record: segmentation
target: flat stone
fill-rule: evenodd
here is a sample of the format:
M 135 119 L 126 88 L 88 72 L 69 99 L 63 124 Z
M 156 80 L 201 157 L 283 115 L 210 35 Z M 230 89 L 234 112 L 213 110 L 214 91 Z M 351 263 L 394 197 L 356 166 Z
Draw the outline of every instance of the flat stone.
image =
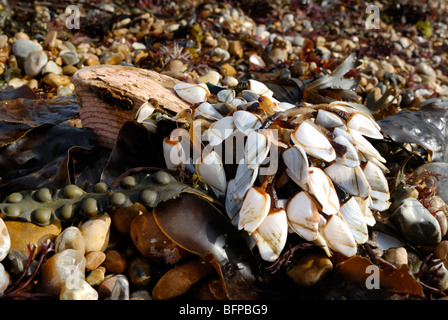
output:
M 38 50 L 42 51 L 43 50 L 42 46 L 38 43 L 34 41 L 32 41 L 28 39 L 17 39 L 14 43 L 12 49 L 13 54 L 19 59 L 26 59 L 30 53 L 30 52 Z
M 51 73 L 55 74 L 60 75 L 62 74 L 62 70 L 55 62 L 50 60 L 47 63 L 43 68 L 40 73 L 44 75 L 47 74 Z
M 194 284 L 206 276 L 210 271 L 208 266 L 196 260 L 190 261 L 175 267 L 166 272 L 159 280 L 154 287 L 152 293 L 153 300 L 166 300 L 178 297 L 186 293 L 191 287 Z
M 99 251 L 104 252 L 108 245 L 110 234 L 111 219 L 108 213 L 104 213 L 100 215 L 90 219 L 84 222 L 80 227 L 80 229 L 86 241 L 86 252 L 95 251 Z
M 126 258 L 125 255 L 116 250 L 107 250 L 105 253 L 106 257 L 103 263 L 102 264 L 103 267 L 105 267 L 107 272 L 110 273 L 118 274 L 122 273 L 126 270 L 127 264 Z
M 71 76 L 72 75 L 77 71 L 78 71 L 78 68 L 74 67 L 76 66 L 71 65 L 67 65 L 62 68 L 63 74 Z
M 421 62 L 416 65 L 416 71 L 421 75 L 425 75 L 431 78 L 436 78 L 436 73 L 432 67 L 428 64 L 424 62 Z
M 433 245 L 438 244 L 441 240 L 441 231 L 439 223 L 433 215 L 417 200 L 413 198 L 409 198 L 404 200 L 400 206 L 396 209 L 390 217 L 390 220 L 394 225 L 402 234 L 407 240 L 416 245 Z
M 62 288 L 60 295 L 60 300 L 98 300 L 99 295 L 97 291 L 86 281 L 81 279 L 79 282 L 78 286 L 74 287 L 65 285 Z
M 103 64 L 116 65 L 122 61 L 123 61 L 125 57 L 124 56 L 121 52 L 114 54 L 106 56 L 101 59 L 101 63 Z
M 36 50 L 31 52 L 30 52 L 26 59 L 25 60 L 25 64 L 24 68 L 27 75 L 34 76 L 38 75 L 45 66 L 47 64 L 48 60 L 47 54 L 44 51 L 40 50 Z
M 104 281 L 105 277 L 105 273 L 103 269 L 98 268 L 98 269 L 91 270 L 88 274 L 86 278 L 86 281 L 92 286 L 97 286 Z
M 0 262 L 7 256 L 10 250 L 11 246 L 11 239 L 6 225 L 4 221 L 0 217 Z
M 56 46 L 57 42 L 58 31 L 52 30 L 48 32 L 45 38 L 44 45 L 49 48 L 52 48 Z
M 80 230 L 76 226 L 72 226 L 67 228 L 56 238 L 55 243 L 55 252 L 61 252 L 67 249 L 71 249 L 78 250 L 83 256 L 85 253 L 85 240 Z
M 69 77 L 65 75 L 60 75 L 52 73 L 48 73 L 43 79 L 44 82 L 49 85 L 53 87 L 56 87 L 68 85 L 72 82 L 71 81 Z
M 92 252 L 88 252 L 85 256 L 86 260 L 86 270 L 90 271 L 96 269 L 104 262 L 106 258 L 106 254 L 104 252 L 98 251 L 90 251 Z
M 76 51 L 75 51 L 70 50 L 66 51 L 61 54 L 60 55 L 65 65 L 74 65 L 80 62 L 79 56 L 78 55 Z
M 43 263 L 41 271 L 42 283 L 42 291 L 50 294 L 59 296 L 64 286 L 69 286 L 69 288 L 79 288 L 81 281 L 79 280 L 85 280 L 85 265 L 86 261 L 84 256 L 77 250 L 71 249 L 67 249 L 55 254 L 49 258 Z
M 27 246 L 28 244 L 36 246 L 36 255 L 42 251 L 42 245 L 48 241 L 46 240 L 54 241 L 61 232 L 61 224 L 59 220 L 54 220 L 53 223 L 47 226 L 39 226 L 33 223 L 24 221 L 14 220 L 6 220 L 5 224 L 8 230 L 11 240 L 11 246 L 10 251 L 16 251 L 28 255 L 29 253 Z
M 322 254 L 308 254 L 295 262 L 287 271 L 288 276 L 297 284 L 301 286 L 308 287 L 313 286 L 323 279 L 325 275 L 333 269 L 333 265 L 329 258 Z
M 408 263 L 408 257 L 406 249 L 404 247 L 401 247 L 397 248 L 391 248 L 385 251 L 384 254 L 384 259 L 398 267 L 402 265 L 407 265 Z

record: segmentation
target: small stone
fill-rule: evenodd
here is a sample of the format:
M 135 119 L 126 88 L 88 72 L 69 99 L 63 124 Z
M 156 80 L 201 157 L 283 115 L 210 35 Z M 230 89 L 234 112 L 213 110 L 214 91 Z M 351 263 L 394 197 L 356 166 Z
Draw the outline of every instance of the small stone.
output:
M 287 273 L 290 278 L 296 283 L 301 286 L 310 287 L 316 284 L 329 272 L 333 269 L 333 265 L 331 261 L 325 255 L 319 254 L 308 254 L 297 261 L 288 269 Z
M 421 62 L 416 65 L 416 71 L 421 75 L 425 75 L 431 78 L 435 79 L 437 75 L 436 74 L 436 73 L 430 65 L 424 62 Z
M 31 52 L 30 52 L 26 59 L 25 60 L 25 65 L 24 67 L 26 75 L 35 76 L 40 73 L 43 68 L 44 68 L 48 61 L 48 59 L 47 55 L 44 51 L 40 50 L 36 50 Z
M 212 70 L 210 71 L 209 71 L 202 76 L 197 78 L 196 81 L 198 83 L 209 83 L 213 85 L 217 85 L 219 82 L 221 78 L 221 75 L 216 71 Z
M 81 280 L 85 280 L 85 257 L 77 250 L 71 249 L 67 249 L 63 251 L 55 254 L 46 260 L 41 267 L 42 291 L 51 294 L 59 296 L 64 286 L 70 286 L 75 287 L 79 286 Z
M 417 199 L 411 198 L 407 198 L 402 203 L 393 213 L 389 218 L 394 225 L 403 235 L 407 240 L 417 245 L 433 245 L 438 244 L 441 240 L 441 232 L 439 223 L 434 217 Z
M 45 39 L 44 44 L 45 47 L 52 48 L 56 46 L 57 42 L 58 31 L 52 30 L 48 32 Z
M 0 262 L 7 256 L 10 250 L 11 246 L 11 239 L 6 225 L 2 218 L 0 218 Z
M 130 291 L 129 287 L 129 283 L 126 277 L 118 277 L 113 288 L 110 296 L 110 300 L 129 300 L 129 291 Z
M 139 290 L 132 292 L 130 296 L 130 300 L 152 300 L 152 298 L 150 294 L 147 290 Z
M 167 67 L 166 67 L 168 71 L 179 72 L 184 72 L 187 68 L 184 63 L 180 60 L 176 59 L 172 59 L 168 64 Z
M 438 244 L 434 250 L 434 257 L 438 259 L 444 260 L 444 264 L 446 265 L 448 264 L 447 260 L 448 256 L 448 240 L 443 240 Z
M 33 78 L 34 79 L 30 79 L 27 85 L 28 85 L 29 88 L 33 89 L 33 90 L 38 88 L 39 86 L 39 84 L 37 80 Z
M 384 259 L 398 267 L 402 265 L 407 265 L 408 263 L 408 257 L 406 249 L 404 247 L 401 247 L 397 248 L 391 248 L 385 251 L 384 254 Z
M 106 255 L 104 252 L 96 251 L 90 251 L 92 252 L 88 252 L 85 256 L 86 260 L 86 270 L 90 271 L 98 268 L 106 259 Z
M 143 289 L 148 287 L 152 280 L 152 269 L 151 265 L 149 261 L 141 257 L 134 257 L 130 262 L 128 268 L 128 277 L 130 282 L 134 287 Z
M 231 76 L 227 76 L 222 79 L 222 84 L 226 86 L 236 86 L 238 84 L 238 80 L 235 77 Z
M 85 254 L 86 250 L 85 240 L 80 230 L 76 226 L 72 226 L 67 228 L 56 238 L 55 243 L 55 253 L 61 252 L 67 249 L 73 249 L 79 251 L 83 255 Z
M 213 50 L 213 55 L 211 56 L 215 56 L 218 57 L 221 61 L 225 61 L 229 60 L 231 56 L 230 55 L 229 51 L 226 50 L 222 48 L 218 47 L 214 49 Z
M 76 51 L 67 50 L 65 51 L 61 51 L 60 56 L 62 59 L 64 64 L 67 65 L 73 65 L 77 64 L 80 60 L 79 61 L 79 57 Z
M 41 51 L 43 50 L 42 46 L 38 43 L 37 42 L 26 39 L 17 39 L 14 43 L 12 49 L 13 54 L 19 59 L 23 60 L 27 58 L 29 54 L 33 51 Z
M 85 62 L 84 62 L 86 66 L 92 66 L 99 65 L 100 63 L 99 59 L 94 57 L 90 57 L 86 59 Z
M 78 68 L 74 67 L 76 66 L 71 65 L 67 65 L 62 68 L 63 74 L 71 76 L 72 75 L 77 71 L 78 71 Z
M 99 215 L 84 222 L 79 228 L 83 235 L 86 242 L 86 252 L 95 251 L 99 251 L 103 252 L 106 250 L 109 240 L 110 235 L 111 217 L 106 213 L 102 213 L 104 214 Z
M 153 213 L 147 213 L 138 216 L 132 220 L 130 231 L 131 238 L 135 246 L 144 257 L 158 263 L 175 264 L 190 254 L 187 251 L 178 246 L 165 235 L 160 229 L 156 223 L 152 214 Z
M 0 263 L 0 295 L 8 288 L 11 283 L 11 279 L 9 274 L 8 273 L 5 269 L 2 263 Z
M 124 234 L 128 234 L 130 231 L 130 227 L 133 219 L 140 215 L 148 212 L 145 206 L 137 202 L 130 206 L 126 207 L 119 207 L 111 209 L 111 215 L 112 223 L 114 227 L 119 233 Z
M 233 41 L 231 41 L 233 40 L 229 41 L 229 47 L 228 49 L 229 53 L 236 56 L 240 59 L 242 58 L 244 53 L 243 48 L 241 42 L 237 40 Z
M 26 273 L 26 275 L 29 276 L 34 272 L 37 266 L 38 262 L 34 259 L 29 267 L 28 266 L 28 261 L 29 255 L 15 251 L 10 251 L 8 255 L 8 259 L 10 262 L 9 268 L 9 272 L 15 275 L 17 275 L 22 274 L 27 268 Z
M 98 269 L 91 270 L 88 274 L 86 278 L 86 281 L 92 286 L 97 286 L 103 282 L 105 278 L 105 273 L 103 269 L 97 268 Z
M 125 255 L 116 250 L 107 250 L 105 253 L 106 257 L 103 263 L 102 262 L 102 266 L 106 268 L 107 273 L 119 274 L 124 272 L 126 270 L 127 264 L 126 258 Z
M 24 221 L 14 220 L 6 220 L 5 224 L 8 230 L 11 240 L 11 246 L 10 251 L 16 251 L 28 255 L 29 252 L 27 247 L 29 243 L 32 247 L 34 245 L 37 247 L 35 255 L 41 252 L 43 244 L 47 242 L 47 240 L 54 241 L 61 232 L 61 224 L 59 220 L 54 220 L 51 225 L 43 226 L 39 226 L 33 223 Z
M 220 69 L 221 69 L 222 74 L 226 77 L 233 77 L 237 74 L 237 70 L 230 64 L 228 63 L 224 63 L 226 64 L 221 65 Z
M 206 276 L 210 270 L 208 266 L 196 260 L 192 260 L 171 269 L 162 276 L 153 288 L 152 294 L 153 300 L 166 300 L 175 298 L 181 296 L 189 290 L 191 286 Z
M 60 295 L 60 300 L 98 300 L 98 293 L 87 281 L 80 279 L 78 285 L 73 287 L 73 286 L 65 284 L 62 288 Z
M 285 50 L 281 48 L 274 48 L 269 54 L 269 56 L 272 60 L 274 64 L 281 62 L 284 62 L 287 58 L 287 54 Z
M 43 79 L 44 82 L 49 85 L 53 87 L 65 86 L 71 83 L 71 81 L 69 77 L 65 75 L 60 75 L 52 73 L 48 73 Z
M 47 63 L 43 68 L 41 71 L 41 74 L 46 75 L 44 74 L 52 73 L 57 75 L 61 75 L 62 74 L 62 70 L 55 62 L 50 60 Z
M 101 59 L 101 63 L 104 64 L 116 65 L 122 61 L 123 61 L 125 57 L 124 56 L 122 53 L 117 53 L 107 56 L 106 56 Z
M 59 86 L 57 89 L 57 95 L 60 96 L 69 96 L 73 94 L 74 92 L 74 87 L 72 83 L 71 83 L 67 85 Z
M 417 199 L 419 195 L 419 193 L 415 186 L 410 186 L 403 184 L 399 184 L 394 190 L 391 194 L 391 198 L 392 200 L 391 205 L 389 209 L 392 212 L 401 205 L 404 200 L 408 198 L 412 198 Z
M 0 36 L 0 48 L 4 48 L 8 46 L 8 36 L 4 34 L 3 34 L 1 35 Z
M 148 48 L 145 45 L 145 44 L 139 42 L 135 42 L 132 44 L 132 48 L 135 50 L 144 50 Z
M 317 36 L 315 41 L 315 45 L 316 47 L 321 46 L 325 46 L 326 42 L 326 41 L 325 37 L 321 36 Z
M 103 299 L 110 298 L 113 290 L 119 278 L 125 278 L 127 283 L 127 280 L 125 276 L 120 274 L 116 275 L 106 276 L 105 280 L 98 286 L 97 290 L 99 294 L 100 299 Z

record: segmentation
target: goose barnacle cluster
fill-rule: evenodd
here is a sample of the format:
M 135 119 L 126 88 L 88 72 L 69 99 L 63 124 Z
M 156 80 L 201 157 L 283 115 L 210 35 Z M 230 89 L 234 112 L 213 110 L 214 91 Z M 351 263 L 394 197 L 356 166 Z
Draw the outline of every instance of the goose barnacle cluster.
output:
M 385 160 L 367 138 L 382 139 L 380 129 L 376 122 L 355 103 L 337 101 L 326 104 L 316 105 L 304 102 L 297 105 L 276 100 L 273 93 L 264 83 L 254 80 L 249 80 L 235 87 L 223 87 L 215 94 L 204 84 L 179 83 L 173 88 L 179 96 L 192 104 L 191 108 L 176 115 L 173 119 L 185 124 L 176 128 L 163 142 L 163 150 L 166 163 L 169 169 L 180 168 L 194 173 L 213 190 L 215 194 L 225 205 L 226 213 L 236 227 L 247 232 L 264 260 L 273 261 L 278 258 L 285 246 L 289 233 L 295 232 L 303 239 L 320 245 L 330 257 L 335 250 L 348 257 L 357 254 L 357 245 L 368 241 L 368 227 L 376 223 L 372 212 L 386 210 L 389 206 L 389 194 L 388 185 L 384 175 L 387 171 Z M 340 190 L 345 195 L 342 199 Z

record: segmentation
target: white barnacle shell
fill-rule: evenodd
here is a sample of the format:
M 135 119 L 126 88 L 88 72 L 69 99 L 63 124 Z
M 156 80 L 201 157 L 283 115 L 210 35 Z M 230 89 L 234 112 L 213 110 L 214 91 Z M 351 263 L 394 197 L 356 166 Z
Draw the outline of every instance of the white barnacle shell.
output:
M 194 109 L 194 113 L 193 114 L 194 118 L 201 116 L 206 119 L 211 120 L 218 120 L 223 118 L 223 117 L 215 107 L 215 106 L 211 104 L 208 102 L 202 102 L 198 107 Z
M 355 197 L 351 197 L 348 201 L 341 205 L 340 210 L 341 215 L 349 227 L 352 233 L 355 240 L 358 244 L 362 244 L 368 241 L 368 230 L 367 226 L 366 219 Z
M 332 215 L 327 221 L 325 225 L 322 228 L 322 233 L 329 247 L 334 250 L 341 253 L 347 257 L 351 257 L 357 253 L 357 244 L 351 232 L 349 227 L 344 220 L 337 215 Z
M 182 83 L 178 83 L 174 86 L 174 90 L 177 94 L 180 97 L 184 100 L 192 104 L 200 103 L 206 101 L 210 95 L 207 85 L 203 83 L 197 84 L 193 84 L 181 82 Z
M 327 162 L 333 161 L 336 157 L 336 153 L 334 149 L 329 141 L 319 130 L 315 128 L 313 124 L 309 123 L 308 121 L 304 121 L 294 130 L 291 137 L 293 142 L 301 146 L 305 150 L 307 154 L 316 158 L 321 159 Z
M 308 159 L 305 151 L 300 145 L 295 145 L 290 148 L 286 149 L 282 154 L 282 158 L 287 168 L 286 169 L 288 176 L 300 186 L 306 184 L 308 177 L 308 167 L 309 169 Z
M 239 219 L 238 228 L 239 230 L 243 229 L 249 233 L 253 233 L 257 229 L 268 214 L 271 206 L 271 200 L 269 195 L 262 189 L 258 187 L 251 187 L 247 193 L 242 205 L 241 209 L 239 213 Z
M 349 167 L 342 164 L 338 162 L 335 162 L 330 165 L 324 169 L 325 173 L 329 176 L 331 180 L 338 184 L 343 190 L 349 194 L 365 198 L 370 194 L 371 188 L 363 172 L 360 167 Z
M 217 97 L 219 101 L 224 103 L 228 103 L 232 102 L 235 98 L 235 91 L 231 89 L 225 89 L 223 90 L 222 90 L 217 93 Z
M 276 209 L 269 212 L 269 213 L 253 234 L 256 245 L 263 260 L 268 261 L 275 261 L 280 255 L 287 241 L 288 229 L 288 225 L 285 209 Z
M 212 150 L 207 154 L 203 156 L 201 161 L 196 164 L 196 170 L 200 178 L 217 191 L 219 195 L 226 192 L 227 184 L 226 176 L 223 164 L 221 159 L 219 155 L 216 151 Z
M 220 144 L 231 135 L 232 135 L 234 130 L 233 117 L 231 116 L 227 116 L 213 123 L 204 133 L 211 146 L 216 146 Z
M 360 112 L 352 112 L 349 116 L 346 122 L 347 126 L 350 130 L 355 130 L 359 132 L 363 135 L 371 138 L 378 139 L 382 139 L 383 135 L 381 134 L 379 125 L 373 120 L 368 116 Z
M 308 170 L 309 174 L 307 183 L 309 187 L 309 191 L 318 201 L 322 207 L 323 212 L 329 215 L 333 215 L 337 213 L 339 209 L 339 200 L 336 191 L 332 182 L 322 169 L 315 167 L 310 167 Z
M 245 145 L 245 156 L 246 164 L 250 170 L 259 167 L 266 158 L 270 148 L 270 141 L 268 134 L 255 131 L 251 131 L 248 136 Z
M 233 115 L 235 127 L 246 135 L 247 135 L 252 131 L 257 129 L 261 127 L 262 123 L 262 121 L 260 117 L 248 111 L 243 110 L 239 110 L 235 112 L 234 111 Z
M 164 159 L 168 169 L 173 170 L 180 166 L 183 168 L 189 160 L 190 142 L 190 138 L 189 133 L 186 129 L 178 128 L 173 130 L 169 136 L 164 139 L 162 143 Z
M 287 216 L 289 225 L 292 230 L 305 240 L 309 241 L 313 241 L 317 239 L 318 235 L 318 229 L 320 217 L 317 204 L 314 201 L 305 191 L 301 191 L 294 196 L 287 202 L 286 209 Z

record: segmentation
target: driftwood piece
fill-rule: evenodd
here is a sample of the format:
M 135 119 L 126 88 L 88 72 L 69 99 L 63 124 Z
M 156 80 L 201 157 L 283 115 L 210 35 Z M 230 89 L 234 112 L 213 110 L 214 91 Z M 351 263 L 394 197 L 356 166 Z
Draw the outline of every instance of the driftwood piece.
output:
M 72 80 L 75 86 L 75 91 L 79 99 L 79 113 L 83 127 L 91 128 L 97 137 L 99 144 L 109 148 L 113 148 L 120 129 L 126 121 L 133 120 L 140 106 L 150 98 L 156 99 L 162 107 L 177 113 L 191 105 L 180 99 L 173 90 L 174 85 L 180 80 L 149 70 L 125 66 L 99 65 L 81 69 L 75 73 Z

